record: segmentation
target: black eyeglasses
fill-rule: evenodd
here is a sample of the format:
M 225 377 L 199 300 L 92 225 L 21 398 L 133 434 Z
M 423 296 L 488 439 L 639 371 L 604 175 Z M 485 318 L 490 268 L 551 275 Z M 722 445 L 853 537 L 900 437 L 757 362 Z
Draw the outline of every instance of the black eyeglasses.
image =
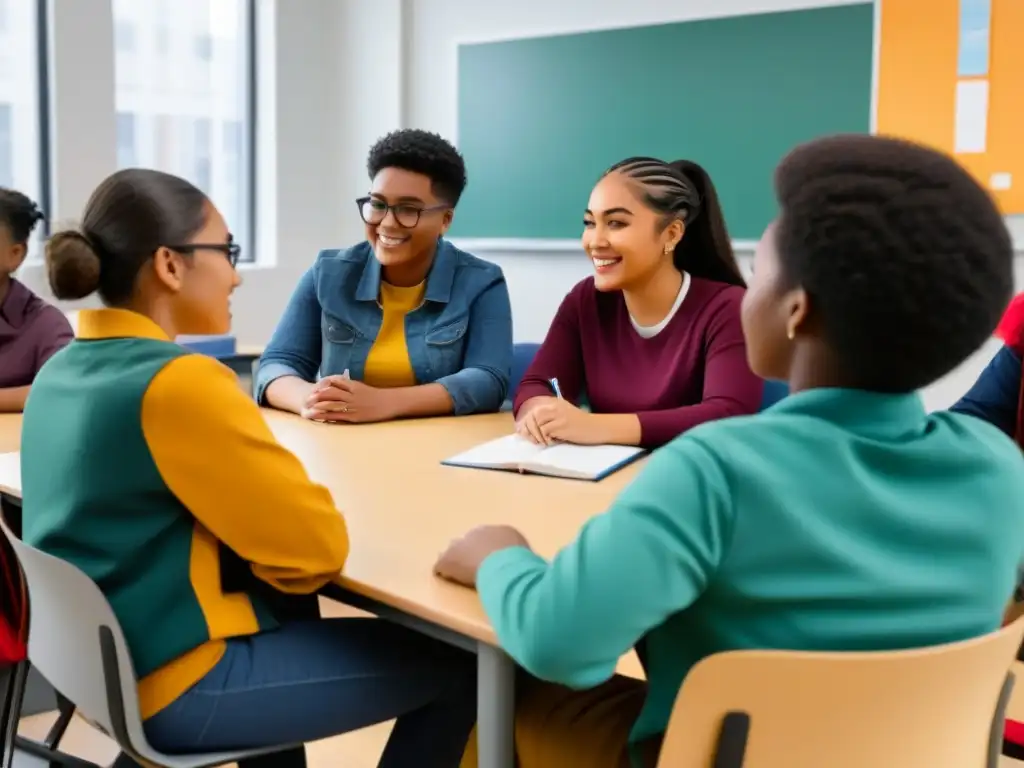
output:
M 380 199 L 369 197 L 363 197 L 356 200 L 361 217 L 366 224 L 377 225 L 383 222 L 389 210 L 393 213 L 395 220 L 401 227 L 409 229 L 415 228 L 418 224 L 422 214 L 450 209 L 450 205 L 444 204 L 428 207 L 422 207 L 405 203 L 391 205 Z
M 174 251 L 185 254 L 192 254 L 196 252 L 205 250 L 216 251 L 224 254 L 233 268 L 236 267 L 241 253 L 240 245 L 232 242 L 224 243 L 209 244 L 205 243 L 194 243 L 183 245 L 172 245 L 166 247 Z

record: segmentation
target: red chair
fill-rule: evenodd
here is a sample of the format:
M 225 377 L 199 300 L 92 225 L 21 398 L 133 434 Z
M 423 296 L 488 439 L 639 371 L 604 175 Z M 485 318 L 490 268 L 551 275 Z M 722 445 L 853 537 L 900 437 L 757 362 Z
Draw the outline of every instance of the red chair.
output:
M 34 741 L 17 735 L 30 667 L 27 657 L 28 615 L 28 600 L 25 582 L 14 553 L 6 537 L 0 534 L 0 680 L 6 679 L 6 684 L 0 687 L 0 768 L 7 768 L 12 765 L 15 751 L 23 752 L 48 762 L 52 766 L 64 766 L 68 768 L 89 768 L 90 764 L 60 751 L 58 745 L 69 725 L 75 709 L 73 704 L 57 691 L 58 718 L 42 742 Z M 19 510 L 3 497 L 0 501 L 0 514 L 7 519 L 20 518 Z

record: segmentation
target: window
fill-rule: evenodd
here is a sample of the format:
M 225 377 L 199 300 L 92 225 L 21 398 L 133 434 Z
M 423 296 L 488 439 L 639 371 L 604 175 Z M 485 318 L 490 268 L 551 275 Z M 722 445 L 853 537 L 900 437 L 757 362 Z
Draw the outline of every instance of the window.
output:
M 225 197 L 223 203 L 223 214 L 229 222 L 234 217 L 243 216 L 242 202 L 243 198 L 241 181 L 244 177 L 243 151 L 244 153 L 243 126 L 242 121 L 226 121 L 223 126 L 223 145 L 224 167 L 226 175 L 226 184 Z
M 133 165 L 156 168 L 188 179 L 205 191 L 224 216 L 237 241 L 243 245 L 243 259 L 252 259 L 253 152 L 254 120 L 254 0 L 177 0 L 172 14 L 161 13 L 161 4 L 134 0 L 112 0 L 115 26 L 132 23 L 140 39 L 153 40 L 166 36 L 167 44 L 137 51 L 130 61 L 117 57 L 115 64 L 115 102 L 118 113 L 118 166 Z M 144 88 L 133 87 L 136 82 L 147 83 Z
M 985 153 L 987 144 L 989 96 L 989 75 L 991 15 L 991 0 L 961 0 L 960 5 L 958 60 L 958 78 L 956 90 L 954 133 L 954 147 L 958 154 Z
M 45 91 L 47 80 L 45 71 L 45 30 L 40 28 L 44 18 L 44 0 L 11 2 L 0 0 L 0 100 L 0 185 L 18 189 L 36 201 L 45 212 L 48 206 L 44 167 L 48 125 L 43 110 L 47 101 Z
M 120 112 L 116 113 L 117 156 L 118 168 L 134 167 L 138 166 L 136 144 L 135 115 L 131 113 Z
M 156 30 L 156 42 L 155 40 L 157 54 L 164 55 L 170 52 L 170 30 L 166 27 L 161 25 Z
M 196 37 L 194 43 L 194 52 L 197 57 L 204 62 L 208 62 L 212 60 L 213 56 L 214 41 L 212 35 L 204 33 Z
M 10 104 L 0 103 L 0 187 L 15 187 L 13 163 L 12 116 L 12 108 Z
M 135 49 L 135 27 L 130 21 L 122 20 L 115 23 L 115 47 L 118 53 L 132 53 Z
M 195 119 L 193 124 L 194 134 L 193 157 L 195 182 L 200 188 L 207 189 L 212 186 L 211 122 L 205 118 Z

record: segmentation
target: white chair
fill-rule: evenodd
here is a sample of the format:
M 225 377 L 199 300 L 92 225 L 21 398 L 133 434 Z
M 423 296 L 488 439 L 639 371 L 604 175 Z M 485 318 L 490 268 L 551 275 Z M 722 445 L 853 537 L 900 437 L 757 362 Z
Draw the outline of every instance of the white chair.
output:
M 172 755 L 159 752 L 148 743 L 143 730 L 137 696 L 137 681 L 128 649 L 121 628 L 108 602 L 95 583 L 75 566 L 27 545 L 14 535 L 0 513 L 0 526 L 14 550 L 27 584 L 29 611 L 28 657 L 30 662 L 52 686 L 71 702 L 86 720 L 115 740 L 125 755 L 139 763 L 174 768 L 196 768 L 219 765 L 299 746 L 292 744 L 252 750 L 200 754 Z

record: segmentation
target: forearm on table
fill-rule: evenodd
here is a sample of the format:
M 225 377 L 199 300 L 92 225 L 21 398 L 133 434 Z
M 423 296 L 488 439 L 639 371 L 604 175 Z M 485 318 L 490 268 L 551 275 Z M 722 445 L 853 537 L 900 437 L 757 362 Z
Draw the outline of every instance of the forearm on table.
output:
M 593 419 L 595 426 L 595 433 L 600 437 L 599 442 L 608 444 L 636 446 L 640 445 L 642 440 L 642 431 L 640 419 L 636 414 L 598 414 L 590 413 L 589 418 Z
M 0 388 L 0 412 L 7 413 L 19 413 L 23 411 L 30 389 L 29 385 L 17 387 Z
M 263 399 L 267 405 L 282 410 L 299 414 L 305 408 L 306 402 L 313 389 L 314 384 L 294 375 L 288 375 L 273 380 L 266 388 Z
M 683 407 L 662 410 L 641 412 L 637 416 L 641 433 L 640 444 L 648 448 L 656 448 L 668 443 L 689 430 L 704 423 L 733 416 L 748 415 L 756 411 L 749 408 L 740 401 L 723 398 Z
M 445 387 L 437 383 L 390 389 L 389 393 L 394 402 L 392 406 L 395 418 L 432 416 L 452 414 L 453 408 L 453 400 Z

